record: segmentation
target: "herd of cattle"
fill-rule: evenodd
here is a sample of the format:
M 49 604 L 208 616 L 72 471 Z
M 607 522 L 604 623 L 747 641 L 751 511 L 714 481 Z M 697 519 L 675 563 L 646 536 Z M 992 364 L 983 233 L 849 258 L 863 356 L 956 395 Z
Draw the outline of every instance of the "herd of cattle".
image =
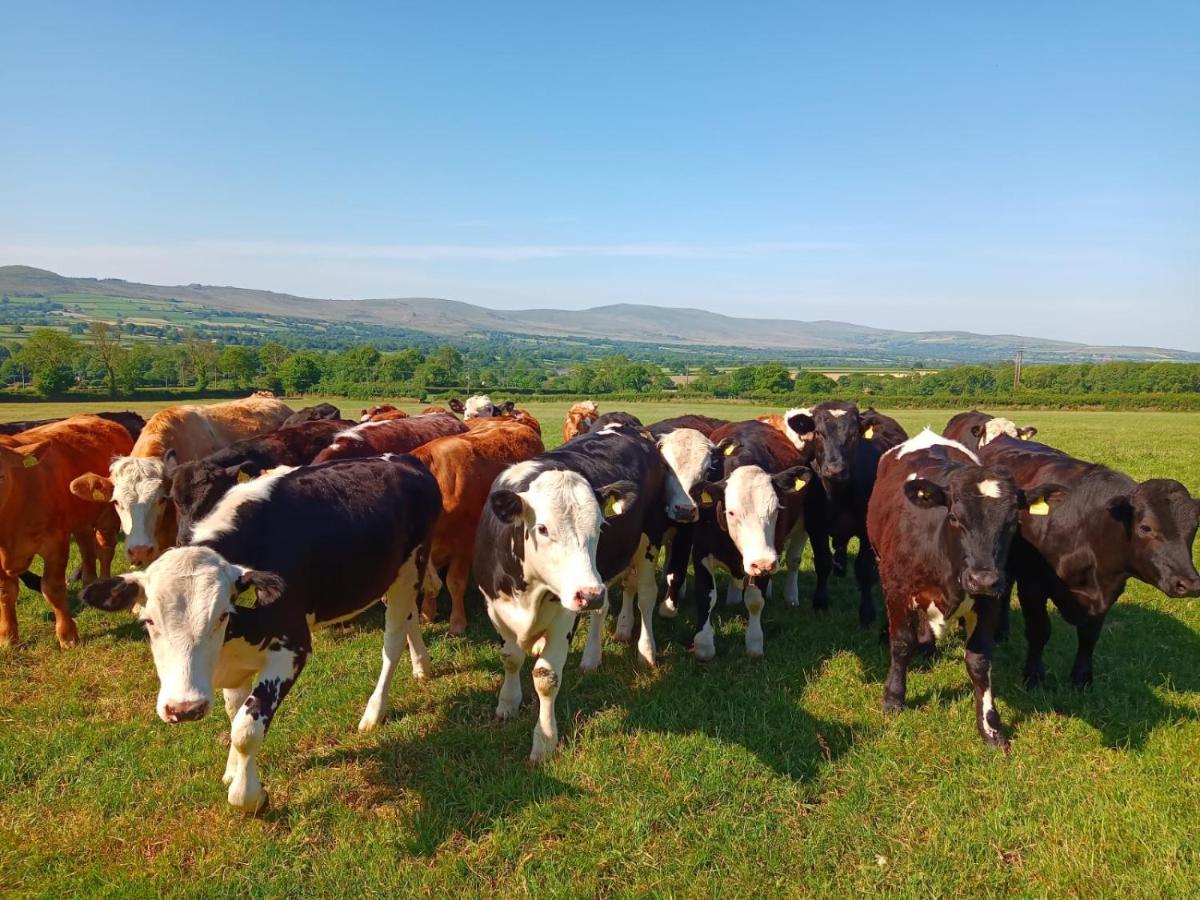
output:
M 555 705 L 571 640 L 581 613 L 590 620 L 580 668 L 599 667 L 610 588 L 624 593 L 614 633 L 650 665 L 655 663 L 654 615 L 677 616 L 690 561 L 694 569 L 694 655 L 713 658 L 717 569 L 730 574 L 729 602 L 746 604 L 746 653 L 763 654 L 761 616 L 774 574 L 784 566 L 783 602 L 799 604 L 798 559 L 811 542 L 815 566 L 812 606 L 827 608 L 829 575 L 846 571 L 849 538 L 860 540 L 854 568 L 862 624 L 874 621 L 873 581 L 881 579 L 892 659 L 882 702 L 889 711 L 903 706 L 907 666 L 953 622 L 962 620 L 979 734 L 989 745 L 1007 746 L 989 682 L 993 644 L 1007 627 L 1008 594 L 1015 582 L 1029 644 L 1024 676 L 1031 685 L 1042 681 L 1050 599 L 1079 634 L 1072 683 L 1090 684 L 1093 652 L 1107 612 L 1132 576 L 1175 598 L 1200 595 L 1192 551 L 1200 504 L 1174 479 L 1137 480 L 1031 440 L 1036 430 L 976 411 L 953 416 L 941 436 L 927 429 L 912 439 L 890 417 L 837 400 L 737 423 L 691 414 L 645 426 L 629 413 L 601 413 L 590 400 L 571 408 L 558 449 L 545 451 L 539 423 L 525 411 L 481 397 L 411 416 L 391 406 L 373 407 L 355 424 L 327 403 L 296 412 L 269 394 L 241 401 L 163 409 L 147 421 L 129 412 L 0 425 L 0 643 L 16 642 L 18 579 L 44 595 L 54 611 L 58 642 L 66 649 L 79 641 L 67 600 L 69 540 L 79 545 L 84 602 L 109 613 L 131 608 L 145 627 L 160 682 L 156 713 L 171 724 L 205 716 L 219 687 L 232 725 L 225 781 L 231 805 L 253 812 L 266 802 L 255 760 L 270 724 L 311 652 L 311 628 L 348 619 L 382 599 L 386 603 L 382 670 L 358 727 L 371 730 L 386 716 L 394 670 L 405 645 L 417 679 L 429 672 L 419 619 L 434 620 L 443 583 L 450 597 L 450 633 L 465 631 L 464 595 L 474 579 L 501 640 L 504 675 L 496 715 L 511 718 L 522 704 L 521 669 L 530 653 L 539 708 L 530 758 L 541 762 L 557 747 Z M 132 570 L 113 579 L 110 568 L 121 531 Z M 665 556 L 665 594 L 659 602 L 659 552 Z M 44 561 L 40 577 L 28 571 L 35 555 Z M 236 602 L 253 586 L 254 605 Z

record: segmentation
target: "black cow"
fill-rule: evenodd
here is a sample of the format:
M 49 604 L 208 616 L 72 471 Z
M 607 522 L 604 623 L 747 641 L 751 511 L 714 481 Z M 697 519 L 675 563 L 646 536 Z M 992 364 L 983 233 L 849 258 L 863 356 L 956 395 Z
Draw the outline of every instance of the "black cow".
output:
M 147 629 L 160 682 L 157 711 L 162 720 L 173 723 L 204 717 L 212 703 L 214 688 L 222 689 L 231 724 L 231 745 L 225 776 L 230 804 L 245 811 L 258 811 L 266 800 L 257 772 L 256 758 L 275 713 L 302 670 L 311 651 L 311 627 L 347 619 L 387 596 L 382 672 L 358 728 L 371 729 L 386 715 L 390 685 L 403 645 L 408 642 L 416 677 L 423 677 L 428 658 L 419 631 L 415 603 L 427 560 L 427 541 L 442 504 L 435 479 L 417 459 L 406 455 L 332 463 L 271 474 L 233 489 L 195 529 L 196 544 L 168 550 L 146 569 L 92 585 L 83 592 L 86 603 L 110 612 L 140 604 L 139 617 Z M 236 605 L 237 596 L 255 586 L 258 603 L 252 607 Z
M 325 420 L 342 420 L 342 415 L 339 408 L 326 402 L 298 410 L 286 419 L 281 427 L 289 427 L 310 421 Z

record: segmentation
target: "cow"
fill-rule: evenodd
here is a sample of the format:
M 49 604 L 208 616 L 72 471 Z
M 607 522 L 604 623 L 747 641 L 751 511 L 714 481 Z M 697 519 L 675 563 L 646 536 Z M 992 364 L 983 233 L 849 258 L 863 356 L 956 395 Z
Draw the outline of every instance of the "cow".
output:
M 942 433 L 947 438 L 958 441 L 970 449 L 976 450 L 1003 434 L 1015 439 L 1030 440 L 1038 433 L 1038 428 L 1031 426 L 1018 426 L 1007 418 L 994 416 L 977 410 L 959 413 L 950 419 Z
M 415 677 L 424 677 L 428 662 L 414 607 L 424 571 L 429 534 L 440 510 L 439 488 L 427 469 L 410 455 L 341 462 L 279 471 L 233 489 L 194 530 L 194 544 L 168 550 L 147 568 L 89 586 L 82 595 L 86 604 L 110 612 L 140 605 L 139 618 L 146 628 L 160 684 L 155 710 L 163 721 L 172 724 L 203 718 L 212 705 L 214 690 L 220 688 L 231 723 L 231 743 L 224 777 L 230 805 L 247 812 L 259 811 L 267 801 L 257 770 L 257 755 L 277 711 L 303 669 L 312 649 L 311 629 L 350 618 L 386 596 L 382 671 L 358 727 L 365 732 L 380 723 L 388 711 L 391 680 L 407 639 Z M 256 606 L 237 605 L 237 597 L 254 586 Z
M 336 435 L 355 425 L 342 420 L 317 419 L 282 428 L 264 435 L 239 441 L 203 459 L 179 464 L 170 477 L 169 496 L 174 505 L 178 543 L 188 542 L 193 524 L 206 516 L 233 486 L 280 466 L 295 467 L 312 463 L 318 454 L 332 443 Z
M 638 605 L 642 620 L 637 652 L 647 665 L 656 662 L 651 618 L 657 597 L 655 532 L 665 527 L 661 500 L 664 465 L 652 439 L 643 430 L 618 423 L 582 434 L 566 444 L 505 470 L 494 483 L 481 519 L 474 552 L 474 575 L 487 604 L 488 614 L 504 643 L 501 652 L 505 672 L 495 715 L 502 720 L 515 716 L 521 702 L 520 674 L 527 652 L 540 656 L 533 666 L 533 682 L 541 705 L 529 759 L 539 764 L 555 751 L 558 735 L 554 705 L 564 674 L 564 666 L 578 614 L 587 613 L 591 621 L 580 668 L 588 671 L 600 664 L 603 625 L 608 607 L 607 586 L 621 579 L 637 559 Z M 616 637 L 630 640 L 633 622 L 623 608 Z
M 320 420 L 341 420 L 342 416 L 339 408 L 329 403 L 321 403 L 316 405 L 300 409 L 283 421 L 282 427 L 289 427 L 306 422 Z
M 503 415 L 505 411 L 505 405 L 495 405 L 489 395 L 475 395 L 467 399 L 463 405 L 462 415 L 465 420 L 477 417 L 491 417 Z M 510 411 L 512 407 L 512 401 L 508 401 L 506 405 Z
M 589 431 L 595 420 L 599 415 L 599 408 L 595 401 L 585 400 L 573 404 L 567 413 L 562 430 L 562 437 L 564 443 L 570 440 L 577 435 Z
M 63 650 L 78 644 L 78 632 L 67 605 L 66 580 L 70 538 L 74 535 L 82 556 L 82 577 L 87 584 L 96 578 L 97 557 L 102 577 L 108 577 L 117 540 L 117 521 L 111 507 L 75 497 L 68 488 L 72 480 L 131 450 L 133 443 L 127 430 L 116 422 L 85 414 L 16 434 L 17 445 L 0 447 L 0 645 L 18 642 L 18 628 L 15 607 L 19 590 L 18 578 L 26 574 L 34 555 L 43 557 L 43 575 L 32 582 L 54 610 L 56 638 Z
M 404 418 L 409 415 L 392 404 L 378 404 L 361 410 L 359 422 L 364 423 L 382 418 L 386 419 L 397 418 Z
M 1071 685 L 1082 689 L 1093 682 L 1093 653 L 1109 609 L 1120 598 L 1130 577 L 1141 580 L 1173 598 L 1200 596 L 1200 579 L 1192 558 L 1200 505 L 1179 481 L 1155 478 L 1141 482 L 1100 464 L 1083 461 L 1043 444 L 1002 434 L 980 447 L 977 453 L 986 464 L 1009 468 L 1018 486 L 1028 491 L 1032 485 L 1051 480 L 1067 487 L 1069 494 L 1053 517 L 1022 516 L 1019 539 L 1014 544 L 1010 564 L 1024 618 L 1028 648 L 1023 675 L 1029 687 L 1041 686 L 1045 677 L 1042 655 L 1051 630 L 1046 601 L 1053 601 L 1066 621 L 1077 629 L 1078 647 L 1070 675 Z
M 450 635 L 463 635 L 467 624 L 464 600 L 470 577 L 476 533 L 489 490 L 499 474 L 511 465 L 530 459 L 545 449 L 538 432 L 518 422 L 506 419 L 490 422 L 476 419 L 472 422 L 484 422 L 465 433 L 438 438 L 413 450 L 413 455 L 428 467 L 441 489 L 443 510 L 434 528 L 430 543 L 430 563 L 422 609 L 425 620 L 430 621 L 437 619 L 438 573 L 445 572 L 444 581 L 452 603 L 449 627 Z
M 716 654 L 711 618 L 716 602 L 715 565 L 725 566 L 733 579 L 742 582 L 749 619 L 744 640 L 749 656 L 763 655 L 761 618 L 767 586 L 794 531 L 803 528 L 806 510 L 802 493 L 813 479 L 813 471 L 803 464 L 801 455 L 777 429 L 755 420 L 728 424 L 712 432 L 713 456 L 720 468 L 718 480 L 702 480 L 691 488 L 702 513 L 692 532 L 692 556 L 695 575 L 694 593 L 696 617 L 692 649 L 698 659 L 709 660 Z
M 928 628 L 936 641 L 949 623 L 965 619 L 967 635 L 965 662 L 974 689 L 977 731 L 986 744 L 1003 749 L 1009 744 L 992 696 L 991 661 L 1000 611 L 1007 595 L 1005 565 L 1022 510 L 1040 517 L 1059 505 L 1066 490 L 1058 484 L 1043 484 L 1022 491 L 1004 467 L 981 464 L 978 456 L 962 444 L 927 430 L 886 452 L 880 460 L 876 484 L 869 503 L 867 523 L 871 544 L 877 554 L 888 624 L 891 660 L 882 703 L 885 712 L 898 712 L 905 703 L 907 668 L 918 646 L 918 633 Z
M 465 420 L 468 427 L 472 429 L 482 426 L 486 426 L 492 423 L 517 422 L 531 429 L 541 436 L 541 426 L 537 419 L 525 410 L 517 407 L 510 400 L 502 408 L 502 412 L 496 415 L 488 416 L 476 416 Z
M 101 412 L 93 414 L 101 418 L 115 422 L 125 427 L 132 440 L 136 441 L 145 423 L 144 417 L 134 412 L 128 411 L 119 411 L 115 412 Z M 0 445 L 13 446 L 11 440 L 5 440 L 26 431 L 43 426 L 65 421 L 65 418 L 52 418 L 43 420 L 0 423 Z
M 807 408 L 796 407 L 787 410 L 781 414 L 776 413 L 760 415 L 755 419 L 781 432 L 793 445 L 798 450 L 805 450 L 805 438 L 794 431 L 788 423 L 792 417 L 800 414 L 809 415 L 811 411 Z
M 207 406 L 185 405 L 166 408 L 151 417 L 128 455 L 119 456 L 106 467 L 107 477 L 94 471 L 80 476 L 71 483 L 71 491 L 81 498 L 105 503 L 113 501 L 126 537 L 125 553 L 132 565 L 145 566 L 175 542 L 177 531 L 173 507 L 168 500 L 169 481 L 177 464 L 205 457 L 238 440 L 276 430 L 294 412 L 277 398 L 256 396 Z
M 453 415 L 441 414 L 432 414 L 358 424 L 336 434 L 333 441 L 314 458 L 313 462 L 318 463 L 343 459 L 361 458 L 389 453 L 407 453 L 433 439 L 466 432 L 468 427 Z

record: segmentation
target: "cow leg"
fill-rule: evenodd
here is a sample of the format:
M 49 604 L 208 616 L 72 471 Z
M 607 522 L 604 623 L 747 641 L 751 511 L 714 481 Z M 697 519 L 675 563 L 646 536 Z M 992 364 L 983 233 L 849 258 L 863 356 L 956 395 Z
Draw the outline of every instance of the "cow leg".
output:
M 800 602 L 798 583 L 800 564 L 804 548 L 808 541 L 808 536 L 802 524 L 789 535 L 786 546 L 785 555 L 787 570 L 785 578 L 784 597 L 785 604 L 789 606 L 799 606 Z
M 52 608 L 55 618 L 55 630 L 60 648 L 67 649 L 76 646 L 79 641 L 77 629 L 69 609 L 67 597 L 66 572 L 69 550 L 69 542 L 65 540 L 48 553 L 43 553 L 44 567 L 41 583 L 41 589 L 44 597 Z
M 726 607 L 736 607 L 742 603 L 744 590 L 742 581 L 731 576 L 728 584 L 724 603 Z
M 898 712 L 903 708 L 905 700 L 907 670 L 917 646 L 917 613 L 897 604 L 887 603 L 889 630 L 891 661 L 884 689 L 883 708 L 885 712 Z
M 80 581 L 85 587 L 96 581 L 97 567 L 97 550 L 95 534 L 91 528 L 85 527 L 72 534 L 79 550 L 81 562 L 79 568 Z
M 257 682 L 231 723 L 232 779 L 228 788 L 227 801 L 237 809 L 250 813 L 257 812 L 265 806 L 267 797 L 259 779 L 256 759 L 268 729 L 279 707 L 305 665 L 309 650 L 306 639 L 299 650 L 284 649 L 268 652 Z
M 976 720 L 978 732 L 985 743 L 992 747 L 1006 749 L 1010 743 L 1004 733 L 999 715 L 994 705 L 991 681 L 991 662 L 994 645 L 994 633 L 999 617 L 999 599 L 975 602 L 973 609 L 973 621 L 969 620 L 969 629 L 965 655 L 965 664 L 974 688 Z
M 666 592 L 663 600 L 658 609 L 659 615 L 668 618 L 674 618 L 678 615 L 679 599 L 683 594 L 686 582 L 688 556 L 690 555 L 692 546 L 691 527 L 680 527 L 666 549 Z
M 588 630 L 584 648 L 580 663 L 580 671 L 594 671 L 600 666 L 602 658 L 603 635 L 608 613 L 610 608 L 606 595 L 603 607 L 588 614 Z
M 422 587 L 421 620 L 426 623 L 436 622 L 438 615 L 438 600 L 443 586 L 443 582 L 435 565 L 428 564 Z
M 17 643 L 19 638 L 16 611 L 16 604 L 20 588 L 19 580 L 0 574 L 0 646 L 5 646 Z
M 400 570 L 398 578 L 388 590 L 385 618 L 381 671 L 376 685 L 358 725 L 359 732 L 373 729 L 385 719 L 390 708 L 390 690 L 395 671 L 406 643 L 409 645 L 415 679 L 425 677 L 428 654 L 421 640 L 419 620 L 415 606 L 413 591 L 415 574 L 413 561 L 411 558 Z M 415 632 L 416 644 L 411 641 Z
M 632 642 L 635 619 L 634 608 L 635 607 L 638 575 L 636 556 L 620 580 L 622 592 L 622 606 L 618 615 L 614 636 L 616 640 L 626 643 Z
M 813 552 L 816 581 L 812 598 L 812 604 L 814 611 L 825 611 L 829 609 L 830 603 L 828 587 L 828 582 L 833 565 L 828 536 L 821 534 L 810 534 L 810 541 Z
M 467 628 L 467 617 L 465 609 L 465 597 L 468 587 L 471 564 L 471 555 L 467 552 L 458 552 L 451 561 L 447 574 L 446 585 L 451 601 L 451 609 L 450 622 L 448 631 L 450 635 L 457 636 L 463 635 Z
M 860 595 L 859 616 L 861 625 L 865 627 L 870 625 L 876 618 L 872 591 L 876 573 L 874 553 L 867 537 L 863 533 L 860 537 L 859 548 L 854 565 L 855 575 Z
M 711 566 L 711 558 L 694 559 L 694 569 L 695 573 L 694 592 L 696 615 L 696 632 L 693 638 L 693 651 L 697 659 L 707 661 L 715 657 L 715 643 L 711 617 L 717 603 L 718 596 L 715 579 Z
M 569 647 L 569 634 L 573 628 L 576 617 L 563 611 L 555 618 L 546 634 L 545 648 L 533 666 L 533 682 L 539 701 L 539 716 L 533 732 L 530 762 L 536 764 L 543 762 L 556 750 L 558 739 L 555 706 L 556 699 L 560 688 Z
M 1077 689 L 1088 688 L 1093 682 L 1093 656 L 1104 622 L 1104 616 L 1097 616 L 1081 613 L 1076 625 L 1078 640 L 1077 652 L 1070 675 L 1071 685 Z
M 749 656 L 758 657 L 763 656 L 763 635 L 761 623 L 761 614 L 765 604 L 763 589 L 770 578 L 762 577 L 757 579 L 748 579 L 745 591 L 745 600 L 748 613 L 748 620 L 745 638 L 746 651 Z
M 655 561 L 657 557 L 657 548 L 651 547 L 647 538 L 643 537 L 642 544 L 635 559 L 637 570 L 637 599 L 640 616 L 640 631 L 638 641 L 638 653 L 643 662 L 651 666 L 655 665 L 657 649 L 653 632 L 653 612 L 657 603 L 658 591 Z
M 1050 637 L 1051 627 L 1046 597 L 1024 585 L 1020 585 L 1018 592 L 1023 614 L 1027 644 L 1027 652 L 1024 668 L 1024 680 L 1027 690 L 1039 687 L 1045 682 L 1045 669 L 1043 659 L 1043 651 Z
M 424 575 L 420 570 L 420 562 L 416 553 L 400 568 L 396 581 L 389 588 L 386 596 L 388 608 L 396 604 L 400 610 L 401 623 L 409 650 L 414 680 L 424 680 L 431 665 L 429 653 L 423 641 L 420 619 L 417 608 L 417 602 Z
M 496 623 L 497 629 L 500 633 L 504 643 L 500 652 L 504 668 L 504 679 L 500 690 L 495 716 L 501 720 L 506 720 L 516 715 L 522 701 L 522 693 L 520 675 L 526 655 L 519 645 L 514 634 L 508 628 Z
M 252 688 L 252 675 L 247 675 L 243 683 L 234 688 L 228 688 L 223 690 L 225 709 L 231 725 L 231 729 L 238 712 L 249 696 Z M 237 763 L 239 758 L 238 751 L 233 747 L 231 739 L 226 769 L 222 779 L 222 784 L 227 787 L 232 784 L 238 767 Z
M 96 522 L 94 530 L 94 538 L 96 543 L 99 568 L 99 579 L 109 579 L 112 574 L 112 562 L 115 556 L 120 529 L 119 519 L 114 507 L 108 505 L 101 513 Z
M 831 564 L 832 572 L 835 576 L 840 578 L 845 576 L 848 570 L 848 539 L 840 539 L 836 541 L 832 551 L 831 560 Z

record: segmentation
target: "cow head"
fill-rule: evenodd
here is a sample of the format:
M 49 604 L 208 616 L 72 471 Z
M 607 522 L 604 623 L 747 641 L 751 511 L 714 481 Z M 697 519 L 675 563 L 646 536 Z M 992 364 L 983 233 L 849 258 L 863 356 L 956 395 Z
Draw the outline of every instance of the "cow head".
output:
M 147 631 L 160 686 L 156 707 L 160 719 L 171 724 L 200 718 L 208 712 L 213 700 L 213 679 L 230 620 L 240 613 L 235 601 L 239 594 L 255 586 L 259 605 L 271 603 L 283 593 L 284 583 L 277 575 L 243 568 L 231 563 L 208 547 L 184 547 L 168 550 L 143 571 L 130 572 L 119 577 L 91 584 L 83 592 L 84 602 L 109 613 L 139 605 L 138 617 Z
M 667 467 L 665 483 L 666 513 L 669 518 L 680 523 L 696 522 L 700 511 L 691 495 L 692 488 L 707 476 L 712 453 L 714 448 L 712 442 L 700 432 L 690 428 L 678 428 L 662 436 L 657 443 Z
M 844 484 L 851 478 L 853 461 L 858 442 L 871 425 L 863 422 L 855 404 L 842 401 L 830 401 L 819 404 L 808 411 L 790 411 L 784 423 L 806 444 L 812 444 L 814 455 L 814 469 L 823 480 L 831 484 Z
M 171 479 L 169 491 L 176 510 L 177 524 L 177 543 L 185 544 L 190 541 L 194 525 L 203 519 L 215 508 L 219 500 L 236 485 L 250 480 L 260 474 L 259 466 L 249 462 L 227 467 L 202 460 L 185 463 L 177 467 Z
M 1004 434 L 1016 440 L 1030 440 L 1037 434 L 1038 428 L 1031 426 L 1019 427 L 1009 419 L 1001 417 L 994 417 L 985 423 L 972 426 L 971 433 L 978 441 L 978 446 L 982 447 Z
M 596 556 L 601 527 L 606 519 L 621 515 L 637 500 L 636 486 L 630 482 L 617 482 L 598 492 L 577 472 L 550 470 L 541 473 L 521 492 L 498 487 L 489 496 L 490 509 L 502 522 L 520 526 L 523 531 L 523 560 L 528 582 L 541 584 L 571 611 L 582 612 L 602 608 L 606 598 L 606 587 L 596 568 Z
M 465 419 L 480 417 L 488 417 L 502 414 L 501 409 L 495 406 L 488 395 L 477 395 L 468 398 L 464 405 L 462 414 Z
M 50 441 L 43 441 L 35 444 L 14 448 L 0 446 L 0 509 L 4 508 L 19 483 L 26 477 L 25 473 L 35 469 L 46 455 L 53 449 Z
M 1153 479 L 1141 483 L 1129 494 L 1114 498 L 1108 505 L 1108 513 L 1122 525 L 1129 543 L 1133 572 L 1142 580 L 1156 587 L 1168 596 L 1178 598 L 1200 596 L 1200 579 L 1193 561 L 1193 546 L 1197 532 L 1199 504 L 1181 483 L 1168 479 Z
M 112 460 L 108 479 L 94 474 L 77 477 L 70 485 L 71 492 L 84 499 L 100 502 L 113 501 L 126 537 L 125 548 L 128 559 L 133 565 L 144 566 L 154 561 L 161 552 L 171 545 L 175 532 L 173 523 L 174 509 L 170 506 L 169 485 L 176 466 L 175 450 L 168 450 L 162 459 L 124 456 Z
M 788 497 L 804 489 L 812 481 L 813 473 L 807 467 L 797 466 L 772 475 L 755 465 L 746 465 L 735 468 L 723 482 L 704 481 L 692 488 L 692 496 L 702 508 L 712 508 L 718 525 L 726 531 L 742 557 L 743 572 L 753 577 L 772 574 L 778 565 L 778 551 L 785 536 L 778 533 L 778 517 L 782 505 Z
M 921 509 L 936 510 L 942 517 L 941 540 L 944 554 L 955 566 L 963 590 L 972 596 L 997 597 L 1005 588 L 1004 572 L 1012 539 L 1018 527 L 1020 511 L 1027 510 L 1034 515 L 1048 515 L 1067 492 L 1061 485 L 1047 484 L 1021 491 L 1007 470 L 980 466 L 955 466 L 941 479 L 911 478 L 904 483 L 904 493 L 909 503 Z
M 360 417 L 360 423 L 371 421 L 373 417 L 382 413 L 398 411 L 396 406 L 389 404 L 379 404 L 361 410 Z

